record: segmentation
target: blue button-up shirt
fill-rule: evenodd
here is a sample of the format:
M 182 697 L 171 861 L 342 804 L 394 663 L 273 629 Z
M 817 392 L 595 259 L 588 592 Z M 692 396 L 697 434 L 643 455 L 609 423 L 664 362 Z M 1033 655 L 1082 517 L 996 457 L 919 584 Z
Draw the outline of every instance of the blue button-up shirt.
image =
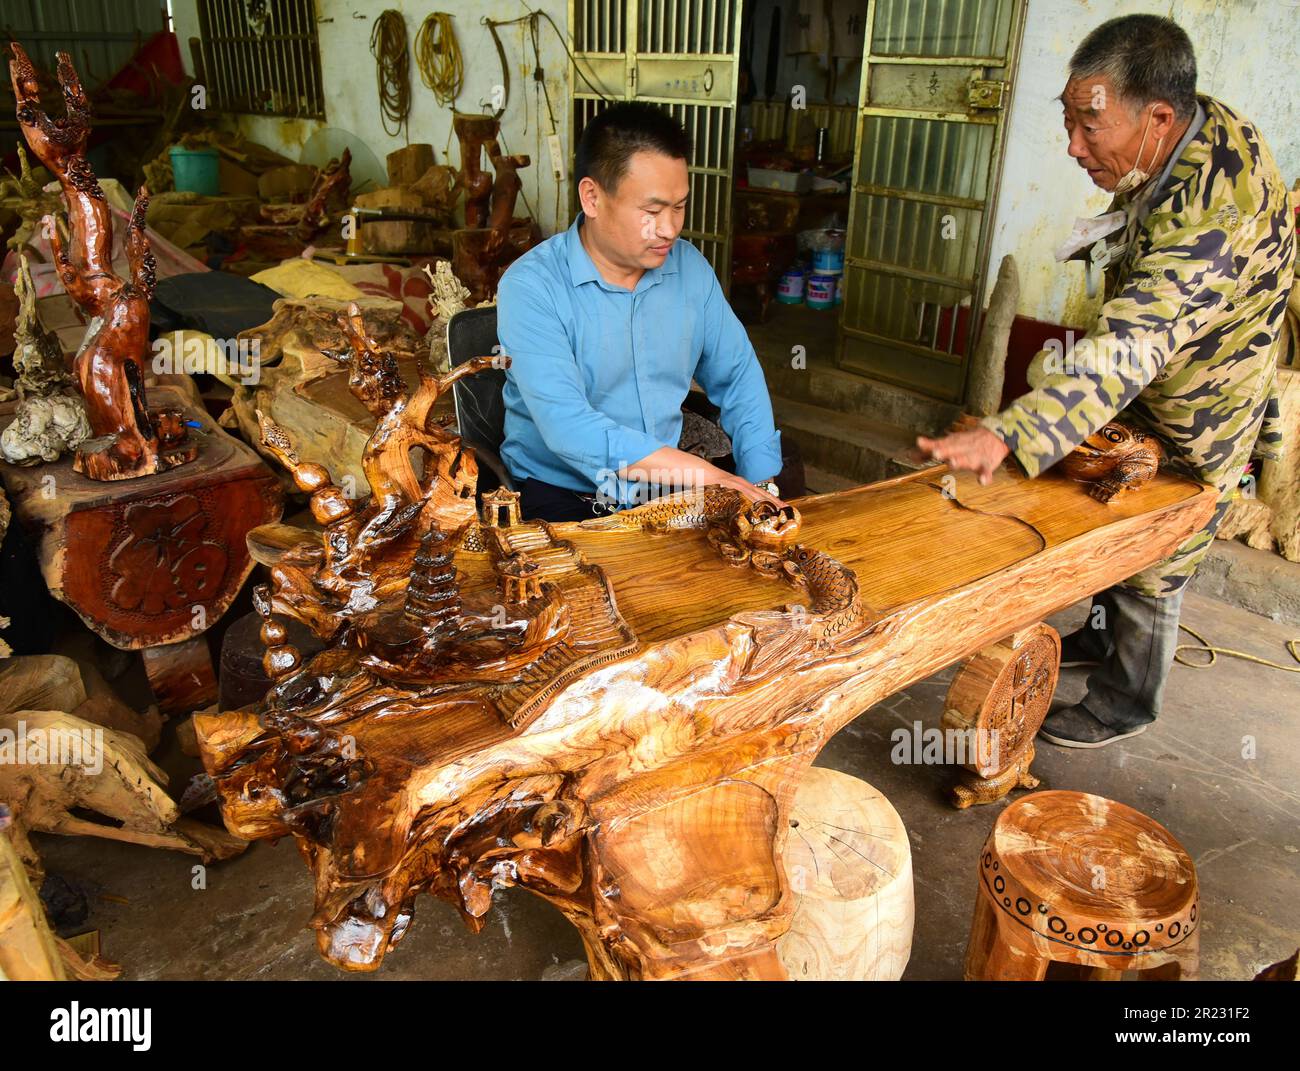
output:
M 727 302 L 711 265 L 693 245 L 678 238 L 662 266 L 647 270 L 632 291 L 604 281 L 580 240 L 578 229 L 583 217 L 580 212 L 572 227 L 535 247 L 511 265 L 499 283 L 498 335 L 503 352 L 512 358 L 504 390 L 505 436 L 500 455 L 516 479 L 533 478 L 581 492 L 601 492 L 624 503 L 634 491 L 615 474 L 664 446 L 678 446 L 682 423 L 681 405 L 695 379 L 721 411 L 721 424 L 731 438 L 737 472 L 751 482 L 775 476 L 782 468 L 780 443 L 763 374 L 748 336 Z

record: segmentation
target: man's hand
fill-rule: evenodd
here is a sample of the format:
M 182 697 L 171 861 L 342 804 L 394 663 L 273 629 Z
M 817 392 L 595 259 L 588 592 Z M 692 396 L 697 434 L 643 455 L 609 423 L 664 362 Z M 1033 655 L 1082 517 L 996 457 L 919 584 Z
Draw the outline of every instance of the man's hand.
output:
M 1008 446 L 991 431 L 980 425 L 970 430 L 956 432 L 937 439 L 918 437 L 916 441 L 918 448 L 930 457 L 946 463 L 953 471 L 971 471 L 978 474 L 979 482 L 983 485 L 990 484 L 998 467 L 1010 452 Z
M 766 501 L 780 509 L 787 504 L 737 475 L 725 471 L 695 455 L 672 447 L 662 447 L 633 465 L 620 469 L 618 474 L 626 480 L 642 480 L 661 487 L 700 487 L 715 484 L 739 491 L 752 501 Z

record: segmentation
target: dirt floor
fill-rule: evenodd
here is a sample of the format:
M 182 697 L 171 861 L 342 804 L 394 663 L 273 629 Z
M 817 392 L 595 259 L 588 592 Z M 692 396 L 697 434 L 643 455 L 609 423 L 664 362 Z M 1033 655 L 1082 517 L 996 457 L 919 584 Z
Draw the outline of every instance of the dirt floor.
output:
M 1167 826 L 1197 862 L 1202 902 L 1201 974 L 1206 979 L 1245 979 L 1300 946 L 1295 904 L 1300 888 L 1300 785 L 1300 677 L 1222 657 L 1210 670 L 1175 665 L 1160 720 L 1142 736 L 1096 751 L 1066 750 L 1041 741 L 1034 769 L 1045 787 L 1085 790 L 1127 803 Z M 517 889 L 500 891 L 481 935 L 469 934 L 450 905 L 422 896 L 411 932 L 374 975 L 347 975 L 319 959 L 310 929 L 311 881 L 292 841 L 253 844 L 241 858 L 205 868 L 205 887 L 197 888 L 191 856 L 96 840 L 35 836 L 47 869 L 86 893 L 90 915 L 68 931 L 101 930 L 103 954 L 124 965 L 124 977 L 141 979 L 368 978 L 407 979 L 574 979 L 586 974 L 581 945 L 570 925 L 549 904 Z M 891 732 L 938 724 L 949 672 L 928 679 L 867 711 L 830 742 L 818 763 L 863 778 L 882 790 L 899 812 L 910 833 L 915 875 L 916 929 L 906 979 L 959 979 L 972 910 L 979 850 L 1003 803 L 958 812 L 945 799 L 954 774 L 950 767 L 891 764 Z M 1221 645 L 1285 661 L 1289 628 L 1193 594 L 1185 602 L 1184 621 Z M 162 755 L 178 794 L 198 765 L 172 748 Z M 1083 693 L 1083 670 L 1066 670 L 1057 695 L 1072 702 Z M 1081 604 L 1052 620 L 1060 629 L 1074 626 L 1085 614 Z M 1242 758 L 1251 737 L 1255 758 Z

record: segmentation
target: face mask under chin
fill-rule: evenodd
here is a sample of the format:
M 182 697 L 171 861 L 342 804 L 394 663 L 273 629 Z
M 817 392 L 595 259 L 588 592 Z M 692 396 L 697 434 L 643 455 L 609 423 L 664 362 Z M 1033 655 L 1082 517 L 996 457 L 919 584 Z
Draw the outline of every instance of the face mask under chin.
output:
M 1124 175 L 1120 178 L 1111 192 L 1116 195 L 1127 193 L 1144 185 L 1152 175 L 1138 166 L 1144 149 L 1152 118 L 1154 113 L 1148 114 L 1148 119 L 1143 131 L 1142 140 L 1133 167 Z M 1157 142 L 1152 162 L 1158 159 L 1163 145 L 1163 136 Z

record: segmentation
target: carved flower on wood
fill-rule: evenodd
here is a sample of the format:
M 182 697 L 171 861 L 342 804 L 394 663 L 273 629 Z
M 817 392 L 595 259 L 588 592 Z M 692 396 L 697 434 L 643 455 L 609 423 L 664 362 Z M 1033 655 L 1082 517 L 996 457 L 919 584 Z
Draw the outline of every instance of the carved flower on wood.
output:
M 119 578 L 112 591 L 112 600 L 125 609 L 154 614 L 204 602 L 217 593 L 224 578 L 228 557 L 226 549 L 218 543 L 201 539 L 207 521 L 195 496 L 185 495 L 165 502 L 137 503 L 126 510 L 125 519 L 130 532 L 110 556 L 110 567 Z

